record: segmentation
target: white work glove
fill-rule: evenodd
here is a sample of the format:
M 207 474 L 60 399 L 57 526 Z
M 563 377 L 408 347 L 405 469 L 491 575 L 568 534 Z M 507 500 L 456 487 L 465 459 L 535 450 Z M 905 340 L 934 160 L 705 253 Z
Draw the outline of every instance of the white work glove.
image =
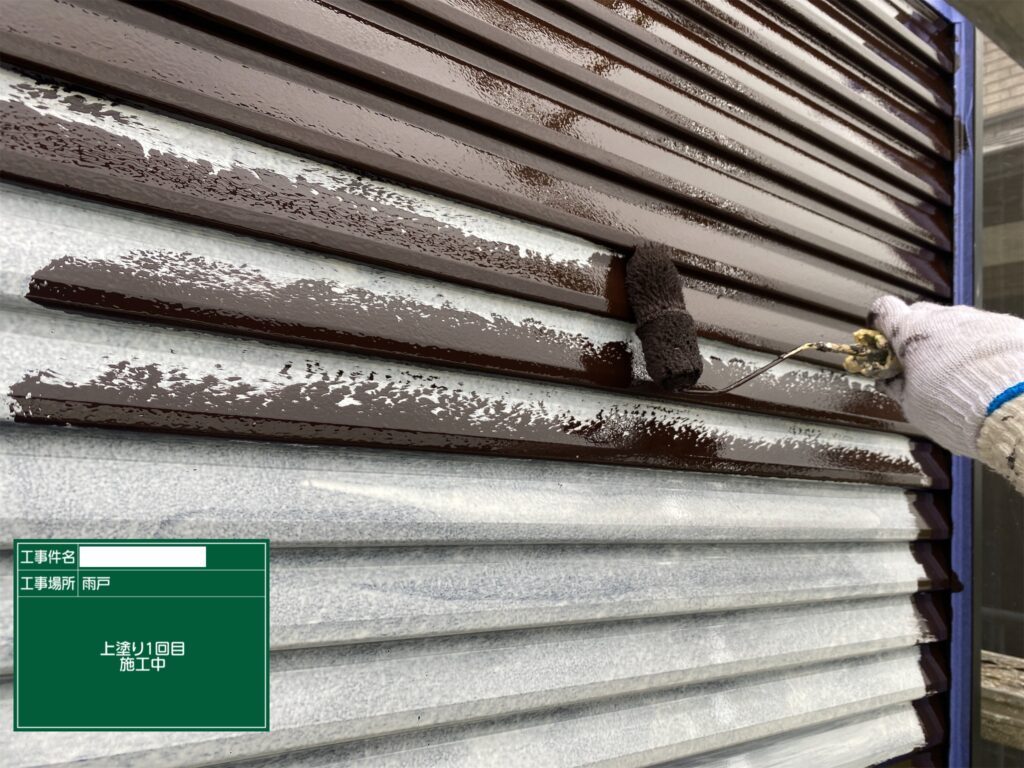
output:
M 888 337 L 904 369 L 903 375 L 877 385 L 899 402 L 908 421 L 937 443 L 958 454 L 978 458 L 977 443 L 980 430 L 995 397 L 1024 379 L 1024 320 L 1009 315 L 988 312 L 965 306 L 945 306 L 924 302 L 907 305 L 899 298 L 888 296 L 877 299 L 872 306 L 868 324 Z

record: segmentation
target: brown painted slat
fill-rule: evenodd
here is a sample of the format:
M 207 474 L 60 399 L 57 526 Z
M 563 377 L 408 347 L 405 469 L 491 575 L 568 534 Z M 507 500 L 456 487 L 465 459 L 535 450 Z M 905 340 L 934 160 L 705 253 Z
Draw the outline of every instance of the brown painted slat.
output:
M 31 276 L 28 298 L 46 305 L 111 313 L 160 322 L 173 322 L 290 342 L 335 348 L 432 364 L 454 365 L 519 378 L 535 378 L 659 397 L 674 397 L 634 374 L 642 364 L 628 338 L 629 327 L 609 323 L 607 336 L 597 338 L 545 325 L 544 321 L 517 322 L 496 313 L 486 318 L 459 307 L 457 298 L 441 309 L 395 293 L 365 289 L 326 279 L 276 280 L 255 267 L 219 262 L 189 252 L 127 252 L 114 259 L 57 258 Z M 834 371 L 821 370 L 761 377 L 733 394 L 695 402 L 878 429 L 911 432 L 895 403 L 874 390 L 850 388 Z M 707 351 L 702 386 L 719 388 L 741 377 L 757 366 L 736 356 L 726 359 Z
M 926 592 L 920 592 L 911 597 L 921 620 L 936 643 L 942 643 L 949 639 L 949 618 L 942 605 L 946 600 L 945 595 L 937 595 Z
M 809 88 L 755 56 L 744 46 L 733 45 L 699 24 L 653 0 L 566 0 L 579 14 L 584 14 L 596 24 L 628 36 L 635 44 L 684 68 L 700 74 L 728 93 L 728 98 L 748 102 L 778 120 L 837 143 L 863 143 L 871 137 L 894 152 L 906 154 L 929 166 L 952 157 L 951 137 L 942 135 L 941 129 L 924 132 L 918 129 L 896 131 L 895 121 L 888 121 L 883 131 L 880 123 L 869 123 L 843 105 L 825 97 L 819 88 Z M 875 113 L 874 120 L 880 119 L 880 113 Z
M 806 424 L 746 415 L 741 422 L 724 410 L 686 408 L 633 397 L 593 396 L 577 389 L 535 386 L 331 354 L 315 355 L 289 347 L 225 347 L 214 340 L 154 330 L 135 337 L 145 350 L 122 349 L 121 356 L 71 338 L 63 327 L 60 345 L 54 345 L 43 372 L 29 371 L 9 388 L 14 419 L 22 422 L 123 428 L 218 436 L 541 458 L 726 473 L 862 482 L 909 487 L 947 488 L 948 471 L 939 452 L 927 443 L 893 451 L 867 443 L 870 433 L 822 431 Z M 927 548 L 919 556 L 936 589 L 946 588 L 946 571 Z M 108 333 L 112 340 L 122 332 L 81 326 L 82 333 Z M 29 343 L 38 330 L 30 329 L 27 337 L 10 341 L 16 349 Z M 203 357 L 193 362 L 185 350 L 201 349 Z
M 635 46 L 636 27 L 610 13 L 603 15 L 604 28 L 581 27 L 570 18 L 529 0 L 517 0 L 515 8 L 502 0 L 477 0 L 471 3 L 460 0 L 399 0 L 395 3 L 428 17 L 444 28 L 454 28 L 477 39 L 483 47 L 499 48 L 503 54 L 572 78 L 598 90 L 610 89 L 626 103 L 636 102 L 653 114 L 664 113 L 666 105 L 677 104 L 675 120 L 685 123 L 706 104 L 712 108 L 723 106 L 721 91 L 712 93 L 706 86 L 716 84 L 699 61 L 681 62 L 675 54 L 663 51 L 657 44 L 628 48 L 609 41 L 609 34 Z M 863 173 L 866 168 L 892 182 L 943 203 L 950 203 L 951 176 L 946 170 L 923 157 L 914 158 L 876 141 L 876 137 L 852 131 L 841 125 L 833 126 L 843 134 L 833 140 L 819 131 L 808 131 L 752 109 L 741 100 L 729 98 L 726 126 L 713 129 L 725 136 L 730 135 L 729 116 L 783 141 L 844 171 L 876 185 Z M 631 68 L 662 80 L 676 94 L 651 93 L 649 103 L 643 100 L 651 86 L 636 77 Z M 739 143 L 761 149 L 765 140 L 741 138 Z M 565 12 L 570 7 L 559 5 L 552 7 Z M 601 41 L 599 50 L 592 47 L 595 40 Z
M 851 0 L 848 7 L 882 30 L 895 42 L 919 59 L 948 73 L 955 70 L 953 33 L 950 25 L 925 18 L 908 7 L 899 8 L 886 0 Z
M 928 524 L 930 535 L 920 537 L 941 540 L 948 540 L 951 534 L 950 513 L 948 502 L 948 494 L 941 493 L 935 494 L 922 494 L 916 494 L 914 502 L 915 509 Z M 948 624 L 948 616 L 936 605 L 930 602 L 927 611 L 923 606 L 919 606 L 930 626 L 943 626 L 939 639 L 945 639 L 949 636 L 944 629 Z
M 320 254 L 223 236 L 204 228 L 196 228 L 7 187 L 0 201 L 16 238 L 31 239 L 34 245 L 5 270 L 14 284 L 27 286 L 27 297 L 42 304 L 143 318 L 433 364 L 452 365 L 522 378 L 536 378 L 665 398 L 672 396 L 653 388 L 639 357 L 632 321 L 550 309 L 538 304 L 343 262 Z M 705 368 L 702 385 L 719 387 L 736 380 L 771 359 L 718 341 L 791 349 L 802 340 L 791 335 L 801 330 L 808 337 L 848 338 L 850 328 L 830 327 L 827 318 L 797 317 L 770 302 L 759 306 L 752 297 L 734 296 L 711 285 L 686 288 L 688 305 L 697 317 Z M 785 364 L 727 396 L 698 402 L 914 434 L 894 402 L 868 384 L 831 369 Z M 379 194 L 361 201 L 365 209 L 376 207 L 384 225 L 388 220 Z M 621 289 L 622 273 L 609 271 L 603 278 Z M 464 231 L 450 228 L 446 237 L 457 243 Z M 737 324 L 733 330 L 717 325 L 722 322 Z M 837 366 L 839 355 L 827 360 Z
M 812 141 L 746 109 L 739 103 L 730 103 L 728 111 L 720 109 L 720 101 L 707 90 L 589 28 L 534 3 L 519 2 L 520 9 L 489 2 L 477 5 L 488 10 L 488 23 L 443 4 L 415 5 L 436 20 L 438 31 L 455 30 L 473 39 L 480 51 L 496 53 L 504 61 L 520 61 L 523 67 L 541 68 L 547 77 L 570 81 L 570 89 L 592 95 L 594 99 L 613 100 L 620 113 L 637 112 L 647 119 L 700 141 L 716 140 L 715 150 L 739 162 L 754 159 L 763 167 L 804 182 L 811 177 L 818 181 L 810 186 L 820 194 L 833 194 L 851 205 L 860 202 L 862 210 L 883 207 L 861 183 L 920 210 L 928 205 L 920 199 L 866 171 L 875 164 L 893 159 L 866 154 L 850 162 L 827 150 L 819 140 Z M 929 181 L 925 169 L 891 165 L 881 170 L 898 175 L 901 183 L 948 204 L 949 191 L 935 180 Z M 358 0 L 324 0 L 331 6 L 343 7 L 371 17 L 379 23 L 394 28 L 396 3 L 383 8 Z M 402 33 L 437 46 L 437 36 L 410 22 L 399 28 Z M 833 187 L 831 182 L 837 170 L 844 177 Z M 550 79 L 528 86 L 542 90 Z M 502 27 L 515 29 L 516 35 L 507 34 Z M 501 75 L 512 77 L 507 68 Z
M 932 34 L 938 33 L 949 29 L 950 24 L 946 18 L 930 4 L 930 0 L 888 0 L 891 5 L 903 11 L 913 23 Z
M 127 205 L 402 269 L 473 284 L 510 294 L 623 319 L 631 319 L 625 300 L 622 258 L 597 246 L 587 261 L 551 261 L 549 254 L 511 254 L 507 241 L 494 241 L 470 233 L 398 201 L 355 184 L 326 186 L 314 181 L 286 178 L 274 170 L 256 166 L 214 175 L 203 162 L 163 153 L 145 153 L 141 148 L 101 129 L 45 117 L 17 105 L 8 105 L 17 112 L 4 136 L 12 143 L 4 155 L 4 173 L 69 191 Z M 717 283 L 687 278 L 686 299 L 704 336 L 778 354 L 819 335 L 845 339 L 854 324 Z M 71 109 L 98 110 L 112 121 L 135 119 L 109 105 L 88 105 L 73 99 L 61 101 Z M 837 358 L 813 353 L 807 358 L 835 366 Z M 42 90 L 56 101 L 60 92 L 51 88 Z M 23 136 L 23 144 L 15 147 L 16 137 Z
M 337 116 L 364 120 L 365 141 L 376 143 L 369 147 L 352 139 L 350 122 L 332 131 L 323 126 L 323 117 L 316 130 L 303 128 L 292 131 L 307 142 L 336 151 L 348 148 L 354 157 L 391 176 L 416 176 L 436 188 L 446 181 L 467 197 L 506 211 L 510 209 L 624 249 L 645 238 L 668 243 L 677 249 L 678 262 L 721 281 L 747 285 L 759 291 L 781 293 L 831 312 L 840 312 L 858 322 L 875 296 L 888 292 L 915 295 L 896 286 L 723 223 L 710 220 L 637 193 L 618 196 L 544 173 L 540 168 L 502 159 L 453 138 L 355 107 Z M 150 191 L 135 202 L 153 208 L 169 207 L 168 201 L 182 196 L 205 197 L 234 209 L 240 216 L 252 218 L 252 205 L 267 207 L 262 200 L 248 205 L 237 195 L 253 184 L 248 170 L 229 185 L 195 168 L 194 188 L 182 184 L 170 167 L 182 161 L 171 155 L 151 156 L 103 130 L 77 123 L 72 129 L 62 121 L 12 102 L 7 109 L 11 129 L 3 136 L 9 147 L 5 173 L 92 194 L 109 194 L 114 174 L 122 177 L 118 185 L 147 186 Z M 326 201 L 315 201 L 322 213 L 296 212 L 296 218 L 315 218 L 316 229 L 353 226 L 348 221 L 337 222 L 337 207 Z M 479 264 L 454 271 L 451 276 L 484 285 L 492 285 Z M 258 114 L 256 122 L 293 128 L 294 121 Z M 211 209 L 190 205 L 187 214 L 208 217 Z M 476 251 L 467 245 L 463 259 L 480 261 Z M 132 164 L 152 167 L 141 177 Z M 407 261 L 408 268 L 427 272 L 427 267 Z M 408 250 L 409 238 L 393 237 Z M 564 167 L 557 169 L 572 177 L 574 171 Z M 442 176 L 441 171 L 454 169 L 456 175 Z
M 667 207 L 665 200 L 633 191 L 612 180 L 577 170 L 577 161 L 551 161 L 465 129 L 460 121 L 447 121 L 278 62 L 250 51 L 141 11 L 100 2 L 82 2 L 98 12 L 79 17 L 76 9 L 61 9 L 58 23 L 43 3 L 18 4 L 12 18 L 14 31 L 5 36 L 5 53 L 48 66 L 57 65 L 70 76 L 88 70 L 97 82 L 117 81 L 150 98 L 160 98 L 169 87 L 197 113 L 240 123 L 247 129 L 272 123 L 277 139 L 290 134 L 306 148 L 325 150 L 340 160 L 449 192 L 627 248 L 645 237 L 666 241 L 692 256 L 693 265 L 733 280 L 743 273 L 763 289 L 786 292 L 811 303 L 833 284 L 824 307 L 843 307 L 834 298 L 862 294 L 859 303 L 846 303 L 851 314 L 861 314 L 882 285 L 877 281 L 873 290 L 851 271 L 815 265 L 811 252 L 789 245 L 749 219 L 743 229 L 686 209 Z M 845 252 L 839 238 L 820 237 L 818 245 L 834 261 L 842 258 L 944 297 L 948 292 L 947 267 L 926 251 L 884 254 L 893 247 L 880 242 L 882 256 Z M 164 57 L 162 64 L 140 79 L 136 59 L 144 60 L 142 50 Z M 103 50 L 118 40 L 118 54 L 69 64 L 84 50 Z M 230 95 L 203 73 L 204 66 L 232 85 Z M 789 259 L 801 261 L 799 282 L 785 269 Z M 176 46 L 168 36 L 172 32 L 193 47 Z M 282 99 L 291 104 L 285 115 L 276 106 Z M 737 203 L 722 200 L 721 209 L 728 212 Z M 176 61 L 178 77 L 170 73 L 168 60 Z M 188 77 L 185 88 L 177 83 Z
M 938 746 L 946 740 L 948 731 L 949 712 L 948 692 L 949 688 L 948 657 L 948 642 L 931 644 L 923 647 L 936 657 L 941 657 L 940 663 L 945 667 L 945 685 L 939 689 L 933 695 L 914 703 L 920 719 L 925 735 L 925 745 L 922 752 Z M 930 763 L 913 762 L 914 766 Z
M 877 30 L 850 11 L 849 4 L 833 0 L 770 0 L 771 4 L 812 34 L 827 42 L 835 50 L 842 50 L 847 58 L 858 62 L 881 78 L 887 79 L 924 104 L 937 106 L 950 115 L 953 105 L 953 93 L 951 79 L 946 72 L 925 65 L 905 51 L 889 41 Z
M 807 34 L 758 0 L 727 0 L 713 4 L 707 0 L 642 0 L 647 4 L 685 25 L 691 19 L 733 43 L 732 54 L 764 62 L 774 78 L 779 73 L 797 83 L 802 83 L 811 92 L 818 93 L 866 123 L 884 129 L 902 141 L 908 141 L 945 158 L 951 157 L 951 132 L 949 126 L 952 113 L 951 84 L 947 83 L 930 98 L 925 98 L 926 109 L 880 78 L 837 55 L 836 51 L 814 34 Z
M 632 182 L 669 195 L 678 195 L 686 205 L 715 208 L 828 250 L 847 239 L 835 229 L 849 227 L 848 247 L 855 260 L 860 253 L 899 259 L 912 255 L 932 262 L 936 254 L 913 245 L 906 237 L 918 238 L 933 247 L 949 250 L 950 241 L 944 216 L 913 215 L 890 199 L 886 224 L 899 223 L 898 237 L 822 201 L 819 187 L 813 196 L 714 158 L 710 160 L 703 149 L 619 114 L 571 97 L 565 90 L 556 95 L 534 78 L 529 86 L 509 68 L 491 59 L 482 66 L 467 59 L 468 50 L 433 34 L 422 43 L 424 36 L 380 6 L 342 2 L 336 11 L 307 1 L 247 3 L 236 0 L 177 0 L 178 5 L 290 47 L 291 57 L 310 58 L 321 66 L 342 69 L 369 78 L 385 89 L 395 89 L 427 101 L 432 106 L 516 135 L 517 141 L 571 154 L 580 162 L 623 174 Z M 842 195 L 848 197 L 853 180 L 846 176 Z

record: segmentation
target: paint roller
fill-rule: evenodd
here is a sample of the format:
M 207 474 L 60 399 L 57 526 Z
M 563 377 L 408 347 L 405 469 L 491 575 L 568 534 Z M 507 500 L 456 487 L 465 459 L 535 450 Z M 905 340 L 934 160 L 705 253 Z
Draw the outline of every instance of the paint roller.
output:
M 720 395 L 731 391 L 757 377 L 787 359 L 807 350 L 846 354 L 843 366 L 846 371 L 873 379 L 886 379 L 898 375 L 902 368 L 888 340 L 884 335 L 875 330 L 862 328 L 853 333 L 853 344 L 818 341 L 807 342 L 781 355 L 755 371 L 721 389 L 693 389 L 703 371 L 703 363 L 698 346 L 695 323 L 685 306 L 680 275 L 670 257 L 671 248 L 654 243 L 642 243 L 626 263 L 626 284 L 628 300 L 637 319 L 637 334 L 641 342 L 648 373 L 657 384 L 667 390 L 699 396 Z

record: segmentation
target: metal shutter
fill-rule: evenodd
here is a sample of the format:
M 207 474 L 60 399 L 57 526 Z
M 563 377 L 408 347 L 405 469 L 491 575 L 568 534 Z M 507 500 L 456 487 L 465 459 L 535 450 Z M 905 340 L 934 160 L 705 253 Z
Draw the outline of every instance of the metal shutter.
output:
M 870 765 L 908 754 L 941 761 L 948 712 L 949 456 L 916 436 L 892 400 L 813 353 L 711 403 L 655 391 L 643 372 L 624 299 L 622 256 L 641 238 L 674 246 L 700 332 L 709 386 L 720 386 L 803 340 L 845 338 L 880 293 L 945 300 L 951 297 L 954 40 L 948 23 L 912 0 L 687 0 L 444 1 L 194 0 L 135 5 L 104 0 L 13 0 L 4 4 L 0 386 L 5 400 L 0 435 L 0 601 L 11 600 L 11 538 L 268 536 L 273 540 L 271 733 L 2 734 L 9 765 L 652 765 Z M 11 609 L 0 605 L 0 707 L 11 713 Z

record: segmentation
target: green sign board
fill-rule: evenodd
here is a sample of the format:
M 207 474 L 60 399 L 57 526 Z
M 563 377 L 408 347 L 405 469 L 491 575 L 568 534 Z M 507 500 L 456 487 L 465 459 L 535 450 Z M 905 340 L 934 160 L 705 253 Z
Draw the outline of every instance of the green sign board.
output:
M 203 730 L 224 731 L 269 730 L 269 542 L 265 540 L 16 540 L 14 556 L 15 623 L 14 730 Z

